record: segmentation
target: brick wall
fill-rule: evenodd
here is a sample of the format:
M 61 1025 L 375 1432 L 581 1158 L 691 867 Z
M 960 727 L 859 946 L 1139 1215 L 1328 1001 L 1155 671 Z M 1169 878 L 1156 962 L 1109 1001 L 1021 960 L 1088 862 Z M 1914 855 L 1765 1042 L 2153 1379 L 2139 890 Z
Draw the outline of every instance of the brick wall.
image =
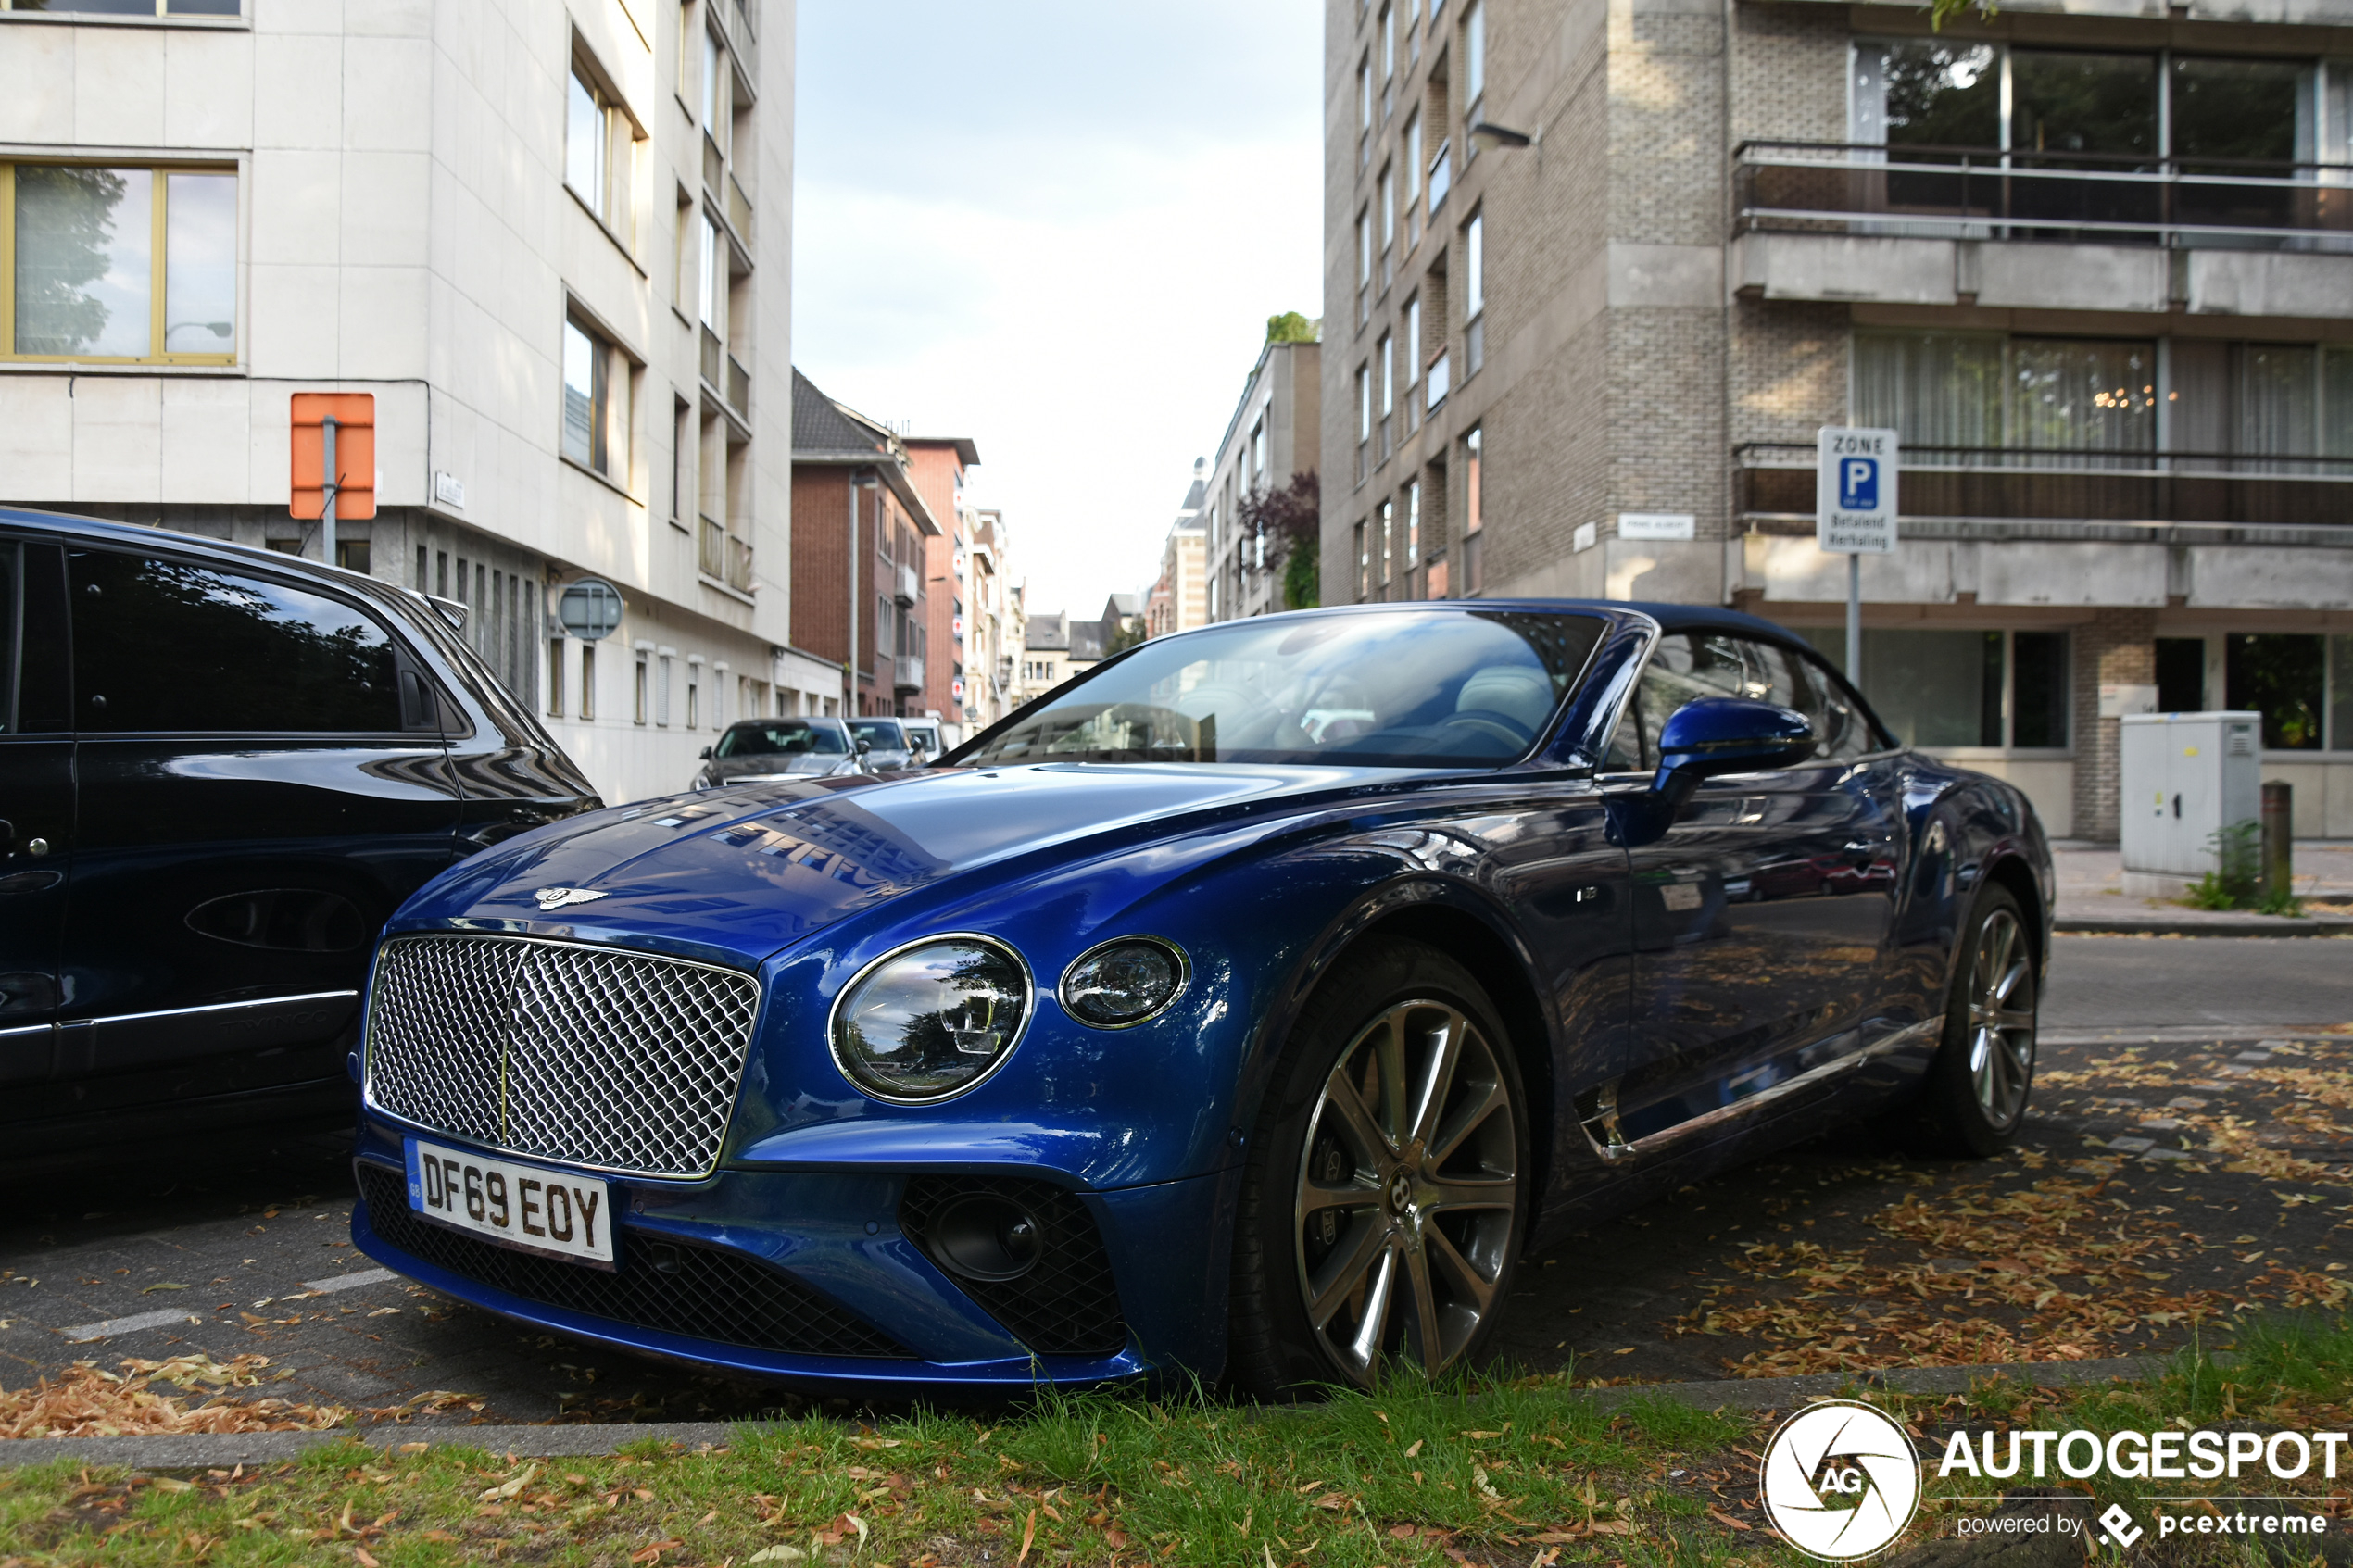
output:
M 851 491 L 850 470 L 843 467 L 795 467 L 791 483 L 792 530 L 791 619 L 795 645 L 819 657 L 838 661 L 846 657 L 847 604 L 846 553 Z
M 2073 640 L 2074 836 L 2102 842 L 2114 842 L 2119 836 L 2120 721 L 2097 717 L 2099 686 L 2107 683 L 2154 684 L 2156 610 L 2144 608 L 2104 608 L 2096 611 L 2089 623 L 2076 627 Z

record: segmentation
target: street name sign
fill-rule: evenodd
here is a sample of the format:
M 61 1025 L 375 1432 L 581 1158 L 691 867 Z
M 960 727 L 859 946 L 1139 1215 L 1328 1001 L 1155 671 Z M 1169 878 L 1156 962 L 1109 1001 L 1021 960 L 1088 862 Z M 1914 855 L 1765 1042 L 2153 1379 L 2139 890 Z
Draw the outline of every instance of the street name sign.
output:
M 1893 553 L 1896 546 L 1895 505 L 1898 436 L 1894 430 L 1825 426 L 1818 431 L 1817 533 L 1818 547 L 1828 553 Z

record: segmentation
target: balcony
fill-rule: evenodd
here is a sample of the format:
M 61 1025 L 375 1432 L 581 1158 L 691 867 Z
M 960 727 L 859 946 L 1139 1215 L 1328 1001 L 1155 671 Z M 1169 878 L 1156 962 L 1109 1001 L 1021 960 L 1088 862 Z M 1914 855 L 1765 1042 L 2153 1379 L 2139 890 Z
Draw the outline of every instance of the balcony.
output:
M 750 383 L 749 371 L 740 358 L 731 352 L 726 357 L 725 400 L 728 406 L 748 421 Z
M 921 587 L 919 570 L 912 564 L 899 563 L 893 567 L 893 591 L 897 602 L 903 606 L 912 606 L 918 601 Z
M 2353 525 L 2353 457 L 1931 446 L 1907 445 L 1901 449 L 1896 508 L 1903 518 L 2012 520 L 2275 526 Z M 1749 443 L 1735 448 L 1735 501 L 1743 525 L 1764 532 L 1813 532 L 1817 450 L 1812 443 Z
M 736 238 L 749 253 L 753 241 L 753 214 L 752 204 L 731 171 L 725 182 L 726 219 Z
M 727 541 L 727 569 L 724 580 L 729 587 L 748 595 L 753 591 L 753 546 L 742 539 L 731 537 Z
M 729 540 L 722 524 L 708 516 L 699 518 L 698 568 L 701 574 L 715 580 L 724 581 L 727 562 L 726 549 Z
M 2104 245 L 2353 253 L 2353 166 L 2213 158 L 2187 161 L 2125 156 L 1943 146 L 1753 140 L 1734 149 L 1735 232 L 1814 233 L 1952 240 L 2036 240 Z
M 894 689 L 900 695 L 910 695 L 921 692 L 925 686 L 925 661 L 922 657 L 900 655 L 894 659 Z

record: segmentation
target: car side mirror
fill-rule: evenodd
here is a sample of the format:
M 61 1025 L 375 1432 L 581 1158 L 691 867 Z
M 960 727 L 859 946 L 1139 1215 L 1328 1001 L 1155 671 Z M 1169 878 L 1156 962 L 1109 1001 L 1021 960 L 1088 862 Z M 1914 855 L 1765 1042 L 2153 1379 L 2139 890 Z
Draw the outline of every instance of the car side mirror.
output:
M 861 738 L 856 743 L 856 749 L 859 756 L 862 758 L 868 755 L 872 749 L 871 742 Z
M 1668 717 L 1660 734 L 1660 765 L 1652 790 L 1678 810 L 1701 781 L 1718 775 L 1774 770 L 1796 765 L 1811 757 L 1819 740 L 1806 716 L 1772 703 L 1740 697 L 1702 697 L 1684 704 Z
M 713 749 L 710 746 L 704 746 L 698 754 L 701 760 L 710 760 L 713 755 Z

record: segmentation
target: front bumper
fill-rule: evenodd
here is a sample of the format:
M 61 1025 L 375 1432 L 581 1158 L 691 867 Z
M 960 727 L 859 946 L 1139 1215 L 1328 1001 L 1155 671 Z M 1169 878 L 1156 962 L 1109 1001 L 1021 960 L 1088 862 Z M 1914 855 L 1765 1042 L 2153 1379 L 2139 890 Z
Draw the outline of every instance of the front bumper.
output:
M 401 1128 L 372 1114 L 362 1120 L 356 1164 L 361 1193 L 351 1233 L 362 1252 L 435 1290 L 513 1319 L 603 1345 L 828 1390 L 942 1387 L 1023 1389 L 1042 1381 L 1076 1386 L 1130 1379 L 1170 1367 L 1214 1376 L 1223 1361 L 1227 1271 L 1221 1218 L 1229 1209 L 1231 1176 L 1218 1174 L 1106 1191 L 1077 1191 L 1050 1172 L 1010 1166 L 957 1173 L 726 1167 L 701 1183 L 610 1179 L 620 1263 L 610 1273 L 519 1253 L 415 1218 L 407 1205 Z M 924 1198 L 961 1184 L 981 1186 L 1050 1183 L 1049 1247 L 1019 1300 L 945 1273 L 908 1227 L 923 1223 Z M 1106 1291 L 1116 1293 L 1108 1337 L 1102 1314 Z M 1082 1253 L 1099 1237 L 1092 1272 Z

